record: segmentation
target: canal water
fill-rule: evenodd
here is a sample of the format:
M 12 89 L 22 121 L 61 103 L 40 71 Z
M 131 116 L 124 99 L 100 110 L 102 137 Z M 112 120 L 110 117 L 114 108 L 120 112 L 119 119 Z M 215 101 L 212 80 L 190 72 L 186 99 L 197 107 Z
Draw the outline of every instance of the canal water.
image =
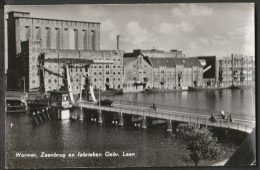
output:
M 131 102 L 132 105 L 137 105 L 152 106 L 152 103 L 155 103 L 158 108 L 170 109 L 179 108 L 186 110 L 193 110 L 197 113 L 210 115 L 213 113 L 218 113 L 222 110 L 227 114 L 231 113 L 232 117 L 234 118 L 250 120 L 255 120 L 255 91 L 251 92 L 251 89 L 233 89 L 235 90 L 227 89 L 220 90 L 215 90 L 193 91 L 179 91 L 167 93 L 145 93 L 147 92 L 139 93 L 130 93 L 119 95 L 102 97 L 104 98 L 108 98 L 112 100 L 124 102 L 128 104 Z M 202 110 L 200 112 L 196 110 Z
M 189 153 L 184 142 L 177 138 L 172 133 L 166 132 L 165 126 L 155 126 L 145 129 L 139 128 L 132 126 L 114 126 L 110 123 L 99 124 L 86 121 L 74 121 L 66 120 L 62 121 L 56 120 L 49 120 L 45 121 L 38 126 L 32 126 L 28 118 L 28 114 L 23 113 L 6 114 L 6 166 L 9 168 L 18 168 L 83 167 L 152 167 L 193 166 L 193 162 L 189 158 Z M 229 107 L 227 106 L 228 98 L 228 90 L 221 90 L 217 91 L 211 91 L 191 92 L 187 91 L 168 93 L 136 93 L 111 96 L 105 97 L 118 101 L 127 100 L 136 101 L 140 103 L 155 103 L 161 107 L 169 105 L 187 107 L 199 107 L 200 109 L 217 110 L 225 110 Z M 253 118 L 252 107 L 252 97 L 249 90 L 232 90 L 230 100 L 232 113 L 237 113 L 237 117 Z M 209 165 L 228 158 L 234 152 L 238 145 L 233 143 L 222 143 L 221 148 L 221 155 L 218 160 L 204 161 L 200 161 L 199 165 Z M 22 157 L 18 155 L 30 154 L 37 157 Z M 100 155 L 97 157 L 86 156 L 88 154 L 94 154 Z M 131 155 L 126 158 L 127 153 Z M 41 153 L 45 153 L 43 158 Z

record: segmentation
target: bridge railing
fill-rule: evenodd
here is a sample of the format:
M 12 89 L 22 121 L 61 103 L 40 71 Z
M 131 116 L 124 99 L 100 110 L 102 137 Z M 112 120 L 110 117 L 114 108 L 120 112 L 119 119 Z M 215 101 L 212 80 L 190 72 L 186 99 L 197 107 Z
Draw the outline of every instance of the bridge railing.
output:
M 233 129 L 250 133 L 253 129 L 255 127 L 255 123 L 245 122 L 228 122 L 227 120 L 219 119 L 218 119 L 214 122 L 210 121 L 209 118 L 211 118 L 207 115 L 201 115 L 192 114 L 176 111 L 164 111 L 166 110 L 160 111 L 151 109 L 143 108 L 130 108 L 123 106 L 110 107 L 104 106 L 100 106 L 93 104 L 80 103 L 78 106 L 81 106 L 86 107 L 92 109 L 102 110 L 114 112 L 125 113 L 133 115 L 145 116 L 150 117 L 161 119 L 165 119 L 172 120 L 180 121 L 190 123 L 202 124 L 210 126 L 220 127 Z
M 216 110 L 201 109 L 197 108 L 186 107 L 176 106 L 168 105 L 156 104 L 156 107 L 160 109 L 170 110 L 175 111 L 194 113 L 201 114 L 210 115 L 214 113 L 215 115 L 220 113 L 221 110 L 216 111 Z M 134 106 L 144 107 L 148 107 L 152 108 L 152 106 L 153 104 L 145 102 L 140 102 L 125 100 L 115 100 L 114 103 L 129 105 Z M 243 118 L 245 115 L 246 114 L 231 112 L 230 113 L 232 115 L 236 115 L 238 117 Z M 255 120 L 255 116 L 251 115 L 246 115 L 247 116 L 248 119 L 251 120 Z M 229 114 L 229 112 L 230 111 L 225 111 L 226 114 Z

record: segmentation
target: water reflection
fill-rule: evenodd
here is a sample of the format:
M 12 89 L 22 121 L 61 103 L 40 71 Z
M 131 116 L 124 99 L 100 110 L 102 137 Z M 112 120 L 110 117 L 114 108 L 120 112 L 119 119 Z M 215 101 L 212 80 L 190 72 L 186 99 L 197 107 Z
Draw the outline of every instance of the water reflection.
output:
M 179 91 L 167 93 L 137 93 L 118 95 L 109 99 L 116 100 L 125 100 L 129 101 L 131 95 L 131 102 L 142 103 L 147 103 L 151 104 L 154 103 L 161 107 L 165 106 L 165 108 L 176 107 L 185 107 L 199 109 L 204 110 L 208 110 L 210 115 L 212 111 L 217 113 L 224 109 L 225 112 L 229 112 L 229 108 L 228 106 L 230 103 L 230 111 L 233 115 L 238 118 L 245 119 L 254 120 L 255 116 L 255 111 L 254 98 L 252 98 L 251 90 L 236 89 L 234 90 L 228 89 L 224 89 L 220 90 L 190 91 Z M 228 92 L 230 92 L 232 96 L 228 97 Z

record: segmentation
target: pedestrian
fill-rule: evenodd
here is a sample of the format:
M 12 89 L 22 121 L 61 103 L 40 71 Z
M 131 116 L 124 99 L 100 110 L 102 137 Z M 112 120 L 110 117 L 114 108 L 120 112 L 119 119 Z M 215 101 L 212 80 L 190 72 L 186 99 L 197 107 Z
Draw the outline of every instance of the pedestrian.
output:
M 225 114 L 223 110 L 222 110 L 220 114 L 221 114 L 222 119 L 225 119 Z

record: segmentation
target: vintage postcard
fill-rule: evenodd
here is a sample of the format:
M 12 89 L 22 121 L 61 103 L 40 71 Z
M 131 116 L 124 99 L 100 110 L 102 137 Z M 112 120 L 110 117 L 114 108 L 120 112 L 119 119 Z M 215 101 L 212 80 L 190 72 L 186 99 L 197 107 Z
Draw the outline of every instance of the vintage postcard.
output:
M 44 6 L 28 5 L 6 5 L 4 10 L 5 24 L 5 82 L 6 94 L 5 98 L 6 124 L 5 140 L 6 156 L 5 165 L 7 169 L 18 168 L 78 168 L 171 167 L 204 166 L 256 166 L 255 112 L 255 12 L 253 3 L 194 3 L 172 4 L 129 4 L 107 5 L 48 5 Z

